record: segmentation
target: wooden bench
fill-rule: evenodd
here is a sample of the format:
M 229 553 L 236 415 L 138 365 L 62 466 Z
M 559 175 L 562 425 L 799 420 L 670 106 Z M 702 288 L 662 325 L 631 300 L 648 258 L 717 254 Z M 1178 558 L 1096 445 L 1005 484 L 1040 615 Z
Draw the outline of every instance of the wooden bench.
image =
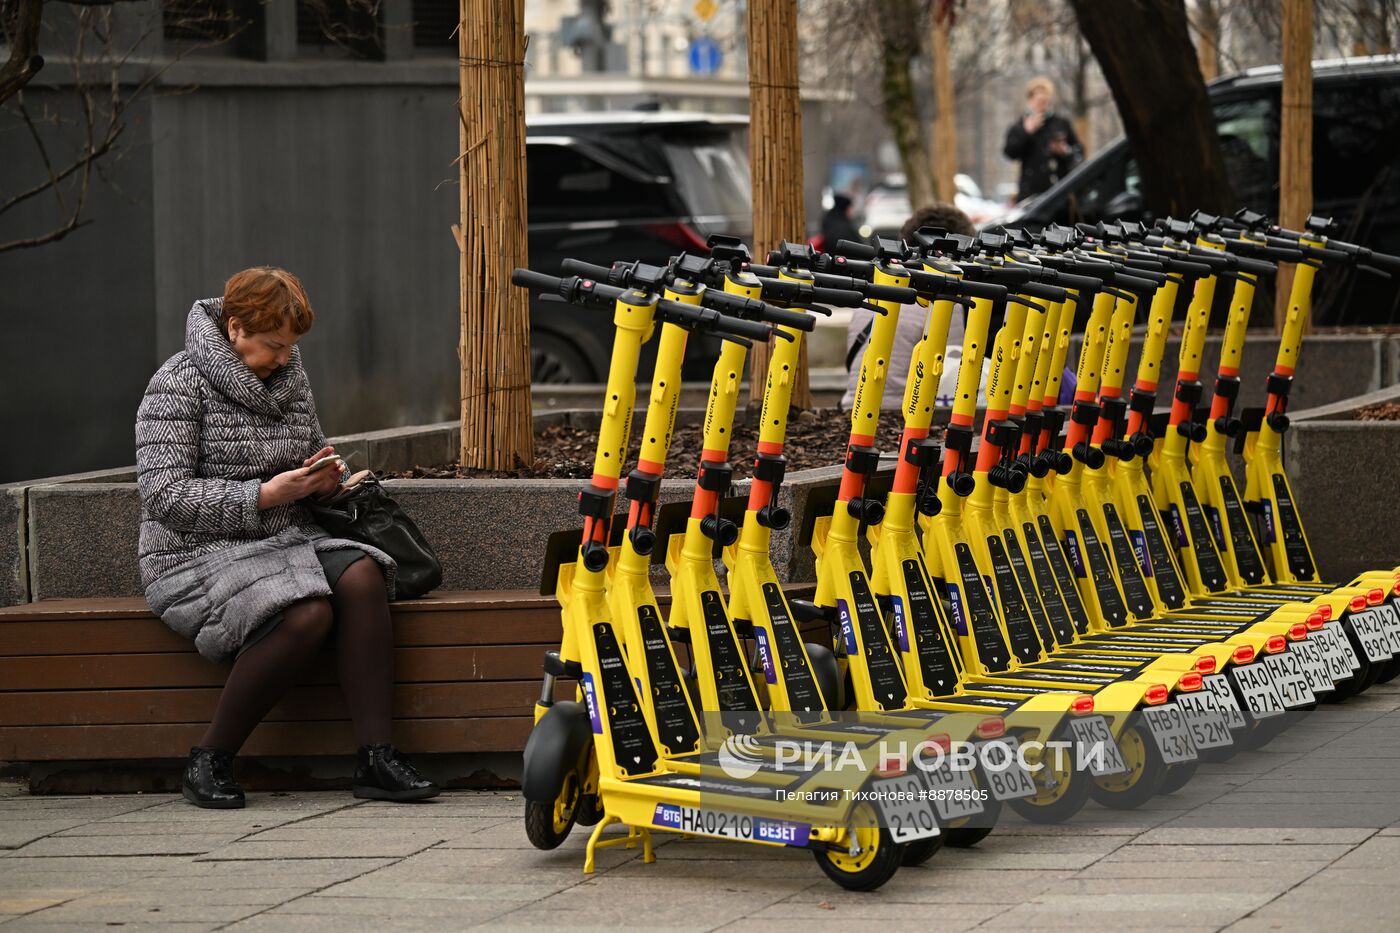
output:
M 165 627 L 140 599 L 51 600 L 0 609 L 0 760 L 29 761 L 180 758 L 198 741 L 213 711 L 229 667 L 200 658 L 190 643 Z M 391 605 L 395 632 L 395 740 L 408 752 L 490 752 L 522 749 L 531 724 L 533 703 L 539 692 L 542 652 L 558 645 L 561 625 L 555 601 L 523 591 L 444 592 Z M 254 732 L 244 750 L 248 755 L 283 756 L 343 754 L 356 748 L 329 655 L 318 661 L 304 684 L 293 689 Z
M 201 738 L 229 669 L 198 656 L 191 643 L 166 628 L 140 599 L 84 599 L 44 601 L 0 609 L 0 761 L 22 762 L 181 758 Z M 560 643 L 559 609 L 554 600 L 525 591 L 438 592 L 428 598 L 391 604 L 395 635 L 394 741 L 409 753 L 468 753 L 515 752 L 524 748 L 540 686 L 543 653 Z M 315 756 L 349 754 L 356 746 L 329 655 L 318 661 L 303 684 L 293 689 L 254 732 L 242 753 L 251 756 Z M 560 682 L 560 695 L 572 695 L 574 684 Z M 810 597 L 810 585 L 797 590 Z

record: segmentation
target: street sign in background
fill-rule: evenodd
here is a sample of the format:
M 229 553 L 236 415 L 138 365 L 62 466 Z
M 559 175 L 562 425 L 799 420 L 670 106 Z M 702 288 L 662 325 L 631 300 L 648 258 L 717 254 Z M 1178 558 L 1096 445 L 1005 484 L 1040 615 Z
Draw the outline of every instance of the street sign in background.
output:
M 697 75 L 711 75 L 718 71 L 723 58 L 722 52 L 719 46 L 712 38 L 701 36 L 692 40 L 688 52 L 688 59 L 690 71 Z

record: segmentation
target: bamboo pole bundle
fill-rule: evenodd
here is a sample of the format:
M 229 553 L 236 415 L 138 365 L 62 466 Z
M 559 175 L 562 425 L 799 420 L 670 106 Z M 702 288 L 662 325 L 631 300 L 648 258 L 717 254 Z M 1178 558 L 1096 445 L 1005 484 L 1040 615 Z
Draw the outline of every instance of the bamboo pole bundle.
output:
M 1282 11 L 1282 104 L 1280 134 L 1280 189 L 1279 222 L 1282 226 L 1300 229 L 1311 210 L 1313 185 L 1312 174 L 1312 92 L 1313 88 L 1312 65 L 1313 0 L 1284 0 Z M 1275 310 L 1275 331 L 1281 332 L 1287 316 L 1293 273 L 1293 265 L 1283 265 L 1278 273 Z
M 459 139 L 460 223 L 452 229 L 460 250 L 460 458 L 463 467 L 503 470 L 534 461 L 530 387 L 529 302 L 526 291 L 510 285 L 511 269 L 528 264 L 524 124 L 524 0 L 461 0 L 459 28 Z
M 748 7 L 748 61 L 750 92 L 750 152 L 754 213 L 754 249 L 759 261 L 765 261 L 766 253 L 784 239 L 797 242 L 805 241 L 805 218 L 803 198 L 803 161 L 797 30 L 797 0 L 750 0 Z M 750 400 L 761 400 L 767 376 L 769 347 L 756 345 L 750 355 Z M 807 370 L 807 345 L 803 343 L 791 402 L 797 408 L 810 408 L 812 403 Z

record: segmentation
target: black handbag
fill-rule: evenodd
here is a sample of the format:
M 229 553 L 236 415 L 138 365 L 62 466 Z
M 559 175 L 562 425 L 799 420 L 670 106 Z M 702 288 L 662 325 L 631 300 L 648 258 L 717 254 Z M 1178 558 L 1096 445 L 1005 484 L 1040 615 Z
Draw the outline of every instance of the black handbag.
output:
M 414 522 L 387 492 L 377 477 L 367 473 L 353 478 L 332 498 L 319 500 L 307 499 L 301 501 L 317 523 L 330 534 L 374 546 L 388 554 L 397 563 L 396 598 L 415 598 L 423 596 L 440 585 L 442 580 L 442 566 L 436 554 Z

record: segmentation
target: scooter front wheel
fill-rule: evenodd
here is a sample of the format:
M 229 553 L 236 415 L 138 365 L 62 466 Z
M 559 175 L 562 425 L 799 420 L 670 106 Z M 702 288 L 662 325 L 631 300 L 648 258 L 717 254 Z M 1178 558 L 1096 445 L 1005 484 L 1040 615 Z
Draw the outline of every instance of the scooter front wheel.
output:
M 1111 809 L 1124 810 L 1140 807 L 1158 794 L 1166 776 L 1167 768 L 1145 726 L 1140 722 L 1131 722 L 1118 737 L 1119 749 L 1129 769 L 1125 773 L 1094 778 L 1089 793 L 1098 804 Z
M 850 844 L 812 850 L 815 860 L 825 875 L 843 888 L 854 891 L 871 891 L 880 887 L 890 879 L 901 865 L 904 847 L 896 844 L 888 831 L 877 824 L 874 814 L 865 804 L 862 811 L 857 811 L 855 825 L 850 830 Z
M 581 783 L 577 771 L 571 771 L 565 778 L 558 796 L 552 801 L 527 800 L 525 815 L 526 834 L 532 845 L 541 850 L 551 850 L 558 847 L 570 834 L 579 815 L 581 796 Z

